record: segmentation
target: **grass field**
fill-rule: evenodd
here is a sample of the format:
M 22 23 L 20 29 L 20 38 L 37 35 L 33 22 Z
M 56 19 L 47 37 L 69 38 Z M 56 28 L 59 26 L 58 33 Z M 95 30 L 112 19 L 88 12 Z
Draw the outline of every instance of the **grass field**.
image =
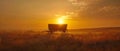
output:
M 120 51 L 120 29 L 116 28 L 112 29 L 113 28 L 108 29 L 110 28 L 105 28 L 101 29 L 84 29 L 74 30 L 70 30 L 66 33 L 59 33 L 49 34 L 48 32 L 40 31 L 42 32 L 30 31 L 8 31 L 10 32 L 5 31 L 1 31 L 0 34 L 0 51 Z

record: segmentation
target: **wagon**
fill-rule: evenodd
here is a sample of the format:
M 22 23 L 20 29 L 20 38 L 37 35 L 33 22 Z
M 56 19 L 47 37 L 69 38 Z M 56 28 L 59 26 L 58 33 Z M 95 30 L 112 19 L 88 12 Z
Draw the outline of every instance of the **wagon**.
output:
M 50 33 L 57 32 L 55 31 L 64 32 L 65 33 L 67 29 L 67 24 L 48 24 L 48 28 Z

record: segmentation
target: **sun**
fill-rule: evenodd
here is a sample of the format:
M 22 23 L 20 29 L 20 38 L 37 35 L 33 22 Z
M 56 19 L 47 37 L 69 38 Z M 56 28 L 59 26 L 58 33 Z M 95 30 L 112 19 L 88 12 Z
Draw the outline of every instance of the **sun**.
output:
M 62 18 L 58 18 L 57 22 L 59 23 L 57 24 L 64 24 L 64 19 Z
M 63 16 L 59 16 L 57 20 L 57 23 L 60 24 L 65 24 L 65 19 L 69 16 L 64 15 Z

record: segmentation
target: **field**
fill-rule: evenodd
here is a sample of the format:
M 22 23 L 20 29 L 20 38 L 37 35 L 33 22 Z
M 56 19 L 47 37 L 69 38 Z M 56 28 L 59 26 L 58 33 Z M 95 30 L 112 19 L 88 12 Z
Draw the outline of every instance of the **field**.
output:
M 120 51 L 120 28 L 99 28 L 95 29 L 77 29 L 69 30 L 65 33 L 57 33 L 51 34 L 46 31 L 1 31 L 0 34 L 0 51 Z

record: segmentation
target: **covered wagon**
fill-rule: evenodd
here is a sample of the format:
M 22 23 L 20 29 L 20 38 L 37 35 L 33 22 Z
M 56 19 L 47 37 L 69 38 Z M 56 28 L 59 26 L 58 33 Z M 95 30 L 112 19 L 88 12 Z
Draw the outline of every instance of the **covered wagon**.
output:
M 50 33 L 56 32 L 57 31 L 62 32 L 66 32 L 67 28 L 67 24 L 48 24 L 48 28 Z

